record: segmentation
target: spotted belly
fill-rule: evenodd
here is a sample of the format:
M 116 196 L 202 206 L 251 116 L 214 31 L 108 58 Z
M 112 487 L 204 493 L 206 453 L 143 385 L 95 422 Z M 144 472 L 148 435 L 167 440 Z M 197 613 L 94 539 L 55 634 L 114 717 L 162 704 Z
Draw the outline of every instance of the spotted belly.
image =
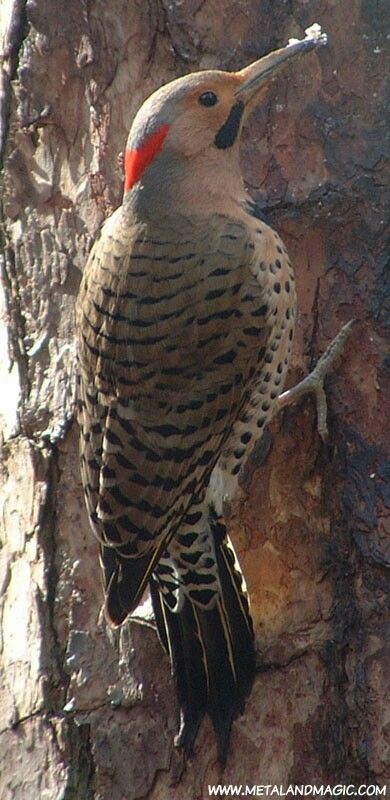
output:
M 239 480 L 243 472 L 246 461 L 261 438 L 266 427 L 278 408 L 277 398 L 283 390 L 290 362 L 296 314 L 295 276 L 283 244 L 275 232 L 271 230 L 271 241 L 268 251 L 269 257 L 258 262 L 253 273 L 261 285 L 266 287 L 265 293 L 269 309 L 269 320 L 270 330 L 264 353 L 252 382 L 252 387 L 247 400 L 238 418 L 234 424 L 230 435 L 212 474 L 207 493 L 207 500 L 216 510 L 217 514 L 223 515 L 223 501 L 233 501 L 239 495 Z

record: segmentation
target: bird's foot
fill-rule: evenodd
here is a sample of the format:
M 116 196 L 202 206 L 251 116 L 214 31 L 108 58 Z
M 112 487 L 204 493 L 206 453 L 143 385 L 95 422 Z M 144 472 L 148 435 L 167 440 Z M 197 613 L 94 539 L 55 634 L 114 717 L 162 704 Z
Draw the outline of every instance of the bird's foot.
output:
M 278 399 L 279 409 L 286 407 L 291 405 L 304 395 L 311 393 L 315 395 L 317 412 L 317 424 L 318 432 L 322 440 L 326 442 L 328 437 L 327 418 L 327 403 L 326 394 L 324 390 L 324 380 L 327 374 L 333 369 L 334 363 L 341 354 L 354 326 L 356 320 L 353 319 L 344 325 L 318 361 L 312 372 L 298 384 L 282 393 Z

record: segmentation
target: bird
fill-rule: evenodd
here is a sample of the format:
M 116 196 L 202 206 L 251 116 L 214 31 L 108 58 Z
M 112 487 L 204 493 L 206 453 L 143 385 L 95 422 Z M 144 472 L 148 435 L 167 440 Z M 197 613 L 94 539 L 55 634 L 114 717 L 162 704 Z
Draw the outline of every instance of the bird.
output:
M 242 713 L 256 673 L 256 651 L 247 588 L 225 523 L 225 500 L 236 497 L 244 466 L 276 408 L 289 365 L 296 315 L 295 275 L 282 239 L 265 221 L 245 189 L 239 161 L 240 134 L 252 110 L 263 101 L 269 84 L 284 63 L 323 44 L 325 35 L 308 31 L 306 38 L 267 54 L 239 71 L 203 70 L 180 77 L 158 88 L 142 105 L 131 126 L 124 157 L 125 182 L 122 203 L 104 223 L 94 243 L 84 269 L 76 305 L 77 363 L 77 415 L 80 431 L 81 473 L 90 525 L 98 541 L 105 592 L 105 615 L 110 624 L 119 628 L 136 607 L 149 587 L 159 638 L 170 659 L 180 708 L 179 730 L 175 743 L 191 756 L 203 716 L 210 716 L 215 733 L 219 760 L 224 764 L 233 720 Z

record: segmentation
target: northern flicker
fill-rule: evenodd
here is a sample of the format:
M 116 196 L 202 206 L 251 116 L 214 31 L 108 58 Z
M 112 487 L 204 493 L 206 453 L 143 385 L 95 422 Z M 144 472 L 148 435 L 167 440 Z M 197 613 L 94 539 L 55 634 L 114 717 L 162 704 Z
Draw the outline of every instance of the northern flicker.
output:
M 125 189 L 122 204 L 105 223 L 87 261 L 77 303 L 78 373 L 78 416 L 81 432 L 81 471 L 91 525 L 99 542 L 105 586 L 105 611 L 109 622 L 118 627 L 135 608 L 149 584 L 159 637 L 171 660 L 181 711 L 181 723 L 177 743 L 190 751 L 204 714 L 210 714 L 216 734 L 221 761 L 225 754 L 233 719 L 242 711 L 255 675 L 255 647 L 245 583 L 227 533 L 223 515 L 223 499 L 234 497 L 244 463 L 276 409 L 289 364 L 296 311 L 294 273 L 281 238 L 263 220 L 246 194 L 239 164 L 239 135 L 249 114 L 263 98 L 268 81 L 285 61 L 312 50 L 325 39 L 315 30 L 303 40 L 275 51 L 237 72 L 202 71 L 179 78 L 157 90 L 141 107 L 131 127 L 125 154 Z

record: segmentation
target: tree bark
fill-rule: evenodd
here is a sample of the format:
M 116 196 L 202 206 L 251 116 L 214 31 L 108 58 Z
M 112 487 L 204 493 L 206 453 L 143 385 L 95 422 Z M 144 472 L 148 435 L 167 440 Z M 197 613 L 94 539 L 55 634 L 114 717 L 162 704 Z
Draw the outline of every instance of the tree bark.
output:
M 389 293 L 385 283 L 384 32 L 385 3 L 359 0 L 321 3 L 208 0 L 4 0 L 0 14 L 2 51 L 0 131 L 3 153 L 2 246 L 1 420 L 2 426 L 0 584 L 1 588 L 0 795 L 5 800 L 111 800 L 208 798 L 208 784 L 384 784 L 388 776 L 389 707 L 386 700 L 389 661 L 385 633 L 388 615 L 389 462 L 386 455 L 386 396 L 389 392 L 389 358 L 385 340 L 389 319 Z M 133 115 L 152 90 L 178 75 L 201 68 L 238 68 L 297 35 L 316 20 L 329 33 L 329 46 L 290 66 L 273 85 L 265 105 L 254 114 L 243 135 L 242 160 L 247 185 L 285 241 L 297 273 L 300 314 L 289 386 L 304 376 L 344 322 L 355 316 L 359 321 L 338 370 L 327 380 L 330 443 L 324 447 L 317 433 L 314 406 L 307 400 L 276 418 L 248 473 L 246 501 L 232 511 L 231 530 L 249 586 L 259 654 L 259 672 L 244 715 L 234 724 L 227 766 L 221 773 L 210 723 L 203 723 L 193 758 L 186 763 L 172 744 L 179 715 L 168 664 L 156 637 L 148 607 L 118 633 L 108 630 L 100 614 L 102 598 L 96 546 L 87 522 L 79 476 L 77 431 L 72 421 L 74 374 L 74 301 L 86 255 L 102 220 L 120 203 L 122 182 L 121 153 Z

